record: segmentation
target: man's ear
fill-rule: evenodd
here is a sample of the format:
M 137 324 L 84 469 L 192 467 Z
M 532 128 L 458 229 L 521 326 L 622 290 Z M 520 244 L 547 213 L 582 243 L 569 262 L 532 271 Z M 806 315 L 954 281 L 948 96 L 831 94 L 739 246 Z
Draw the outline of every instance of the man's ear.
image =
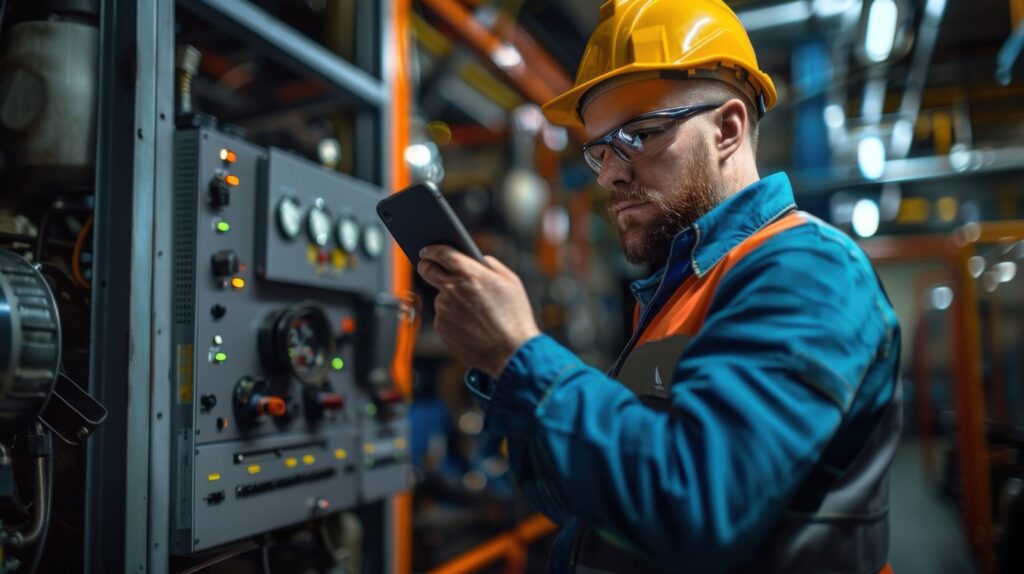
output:
M 738 99 L 731 99 L 718 109 L 717 117 L 718 121 L 715 144 L 719 155 L 719 161 L 724 162 L 740 148 L 747 135 L 747 107 Z

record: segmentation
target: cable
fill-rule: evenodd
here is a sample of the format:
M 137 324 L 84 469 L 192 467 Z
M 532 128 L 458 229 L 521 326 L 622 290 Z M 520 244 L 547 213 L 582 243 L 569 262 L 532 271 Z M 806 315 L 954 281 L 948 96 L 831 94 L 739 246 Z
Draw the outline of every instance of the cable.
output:
M 54 215 L 88 214 L 92 214 L 92 209 L 88 207 L 74 207 L 60 206 L 47 209 L 42 218 L 35 240 L 33 251 L 33 261 L 37 262 L 41 261 L 45 240 L 51 220 Z M 61 202 L 56 205 L 63 205 Z
M 261 556 L 262 562 L 263 574 L 271 574 L 269 559 L 269 543 L 264 543 L 261 548 Z
M 36 463 L 36 499 L 33 509 L 33 527 L 28 534 L 23 535 L 21 543 L 25 545 L 35 544 L 34 556 L 27 573 L 32 574 L 36 571 L 41 560 L 50 522 L 50 504 L 52 500 L 53 469 L 51 439 L 49 432 L 42 424 L 37 422 L 35 426 L 35 435 L 42 437 L 40 444 L 42 452 L 38 456 Z
M 90 215 L 81 229 L 76 239 L 71 261 L 72 273 L 75 282 L 84 289 L 91 290 L 91 283 L 85 279 L 82 273 L 80 260 L 86 238 L 89 236 L 93 225 L 93 216 Z

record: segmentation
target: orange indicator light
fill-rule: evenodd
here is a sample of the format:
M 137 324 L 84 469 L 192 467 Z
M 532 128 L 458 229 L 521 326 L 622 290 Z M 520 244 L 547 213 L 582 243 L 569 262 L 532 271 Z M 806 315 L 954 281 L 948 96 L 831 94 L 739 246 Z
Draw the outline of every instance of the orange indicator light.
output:
M 238 186 L 240 182 L 239 176 L 233 174 L 229 174 L 224 177 L 225 183 L 232 187 Z
M 237 157 L 236 153 L 228 149 L 220 149 L 220 156 L 221 160 L 227 163 L 233 163 L 237 161 Z

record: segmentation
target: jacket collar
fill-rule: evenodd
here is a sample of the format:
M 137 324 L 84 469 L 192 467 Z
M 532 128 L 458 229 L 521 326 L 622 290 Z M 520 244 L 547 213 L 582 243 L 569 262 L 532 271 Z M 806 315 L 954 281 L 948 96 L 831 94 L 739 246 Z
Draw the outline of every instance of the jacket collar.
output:
M 731 250 L 756 232 L 795 208 L 794 196 L 789 179 L 785 173 L 779 172 L 763 178 L 731 196 L 702 217 L 692 225 L 681 231 L 674 237 L 667 265 L 649 277 L 635 282 L 631 286 L 634 294 L 644 306 L 653 295 L 667 269 L 676 269 L 684 260 L 698 277 L 705 275 Z
M 759 180 L 727 199 L 693 224 L 693 246 L 690 252 L 691 265 L 695 274 L 699 277 L 707 273 L 732 249 L 765 226 L 781 217 L 796 207 L 790 182 L 785 173 L 779 172 Z M 677 243 L 685 240 L 680 233 L 674 240 L 672 253 L 684 253 L 684 249 L 675 249 Z

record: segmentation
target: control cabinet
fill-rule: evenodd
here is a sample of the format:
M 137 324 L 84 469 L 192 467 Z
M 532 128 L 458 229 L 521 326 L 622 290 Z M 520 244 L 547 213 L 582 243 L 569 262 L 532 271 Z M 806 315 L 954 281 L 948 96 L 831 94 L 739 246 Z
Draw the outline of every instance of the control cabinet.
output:
M 401 320 L 399 303 L 388 295 L 390 255 L 384 230 L 374 213 L 381 189 L 279 150 L 261 148 L 239 138 L 210 129 L 188 129 L 175 134 L 174 348 L 172 445 L 174 471 L 171 516 L 174 552 L 186 554 L 380 499 L 409 487 L 408 427 L 402 397 L 393 387 L 389 369 Z

